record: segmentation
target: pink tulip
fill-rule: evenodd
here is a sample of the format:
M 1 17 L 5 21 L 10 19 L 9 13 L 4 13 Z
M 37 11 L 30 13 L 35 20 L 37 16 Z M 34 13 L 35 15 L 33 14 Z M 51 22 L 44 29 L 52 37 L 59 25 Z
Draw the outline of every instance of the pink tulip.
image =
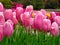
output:
M 13 12 L 13 16 L 12 21 L 14 24 L 15 25 L 19 24 L 18 23 L 18 21 L 16 17 L 16 12 Z
M 44 32 L 48 32 L 50 30 L 51 26 L 51 21 L 48 19 L 44 19 L 43 22 L 43 28 Z
M 50 12 L 50 18 L 51 22 L 53 22 L 55 17 L 56 17 L 56 16 L 55 12 Z
M 14 29 L 13 31 L 13 25 L 12 27 L 11 23 L 7 22 L 6 21 L 4 25 L 4 29 L 3 32 L 4 36 L 10 37 L 13 33 Z
M 5 23 L 5 19 L 3 13 L 4 12 L 0 12 L 0 25 L 3 25 Z
M 28 12 L 32 12 L 33 11 L 33 7 L 34 6 L 31 5 L 27 6 L 25 11 Z
M 3 25 L 0 25 L 0 41 L 2 41 L 3 37 Z
M 55 22 L 53 22 L 51 28 L 50 32 L 53 36 L 57 36 L 59 33 L 58 24 Z
M 42 31 L 43 25 L 43 19 L 44 19 L 42 15 L 36 15 L 34 19 L 34 28 L 40 30 L 38 31 Z
M 47 12 L 43 9 L 39 10 L 44 14 L 42 15 L 46 15 Z
M 60 27 L 60 16 L 56 16 L 54 20 Z
M 19 22 L 20 18 L 21 13 L 23 13 L 23 11 L 24 11 L 22 7 L 17 7 L 16 10 L 16 16 Z
M 12 19 L 13 13 L 12 14 L 12 9 L 6 9 L 4 12 L 4 16 L 6 20 L 11 19 Z
M 29 12 L 25 12 L 22 16 L 21 18 L 22 22 L 22 24 L 26 27 L 30 25 L 30 16 Z
M 3 12 L 4 10 L 3 4 L 0 2 L 0 12 Z

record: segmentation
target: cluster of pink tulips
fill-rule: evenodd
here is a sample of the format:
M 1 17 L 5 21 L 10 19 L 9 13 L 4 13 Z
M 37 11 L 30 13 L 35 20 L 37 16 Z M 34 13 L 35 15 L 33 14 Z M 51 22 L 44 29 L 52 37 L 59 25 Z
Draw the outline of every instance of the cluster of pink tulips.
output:
M 27 32 L 29 31 L 29 29 L 33 28 L 35 33 L 36 29 L 37 30 L 41 32 L 44 31 L 44 33 L 46 33 L 50 32 L 51 35 L 56 36 L 59 34 L 60 20 L 60 16 L 58 15 L 54 12 L 47 12 L 43 9 L 42 9 L 38 11 L 33 10 L 33 6 L 31 5 L 27 6 L 24 10 L 24 8 L 20 6 L 15 7 L 17 8 L 13 10 L 15 11 L 11 10 L 13 9 L 6 9 L 4 8 L 2 3 L 0 1 L 0 42 L 3 38 L 3 36 L 5 36 L 9 37 L 13 34 L 14 30 L 14 26 L 18 24 L 18 22 L 21 22 L 24 27 L 25 27 Z

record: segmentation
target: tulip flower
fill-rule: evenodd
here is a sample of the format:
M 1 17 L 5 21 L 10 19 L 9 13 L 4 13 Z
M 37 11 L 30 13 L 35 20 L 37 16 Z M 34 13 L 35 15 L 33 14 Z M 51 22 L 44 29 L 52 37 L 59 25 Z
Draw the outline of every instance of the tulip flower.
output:
M 16 17 L 18 20 L 19 22 L 21 18 L 20 17 L 20 16 L 23 12 L 24 11 L 22 7 L 17 7 L 16 10 Z
M 4 10 L 3 4 L 0 2 L 0 12 L 3 12 Z
M 29 26 L 30 24 L 30 16 L 29 12 L 25 12 L 21 17 L 22 23 L 25 27 Z
M 28 12 L 32 12 L 33 11 L 33 7 L 34 6 L 31 5 L 27 6 L 25 11 Z
M 39 10 L 44 14 L 42 15 L 46 15 L 47 12 L 43 9 Z
M 0 41 L 2 41 L 3 37 L 3 25 L 0 25 Z
M 43 21 L 44 17 L 41 15 L 36 15 L 34 19 L 34 28 L 39 29 L 37 30 L 42 31 L 43 25 Z
M 54 19 L 56 16 L 55 12 L 50 12 L 50 18 L 48 18 L 52 21 L 50 22 L 54 22 Z
M 43 19 L 43 28 L 44 32 L 48 32 L 50 30 L 51 26 L 51 21 L 48 19 Z
M 16 12 L 13 12 L 13 16 L 12 21 L 14 24 L 15 25 L 19 24 L 18 23 L 18 21 L 16 17 Z
M 13 33 L 14 29 L 13 31 L 13 25 L 12 27 L 11 23 L 7 22 L 6 21 L 3 27 L 4 28 L 3 32 L 4 36 L 10 37 Z
M 0 25 L 3 25 L 5 23 L 5 19 L 3 13 L 4 12 L 0 12 Z
M 54 20 L 60 27 L 60 16 L 56 16 Z
M 4 12 L 4 16 L 6 20 L 11 19 L 12 19 L 13 14 L 12 9 L 6 9 Z
M 58 24 L 55 22 L 53 22 L 51 28 L 50 32 L 53 36 L 57 36 L 59 33 Z

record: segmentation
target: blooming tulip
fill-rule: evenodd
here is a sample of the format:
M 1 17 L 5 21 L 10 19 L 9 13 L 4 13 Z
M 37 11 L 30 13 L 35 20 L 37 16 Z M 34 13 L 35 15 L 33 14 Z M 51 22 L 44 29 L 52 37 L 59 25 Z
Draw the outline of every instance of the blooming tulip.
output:
M 13 13 L 12 14 L 12 9 L 6 9 L 4 12 L 4 16 L 6 20 L 11 19 L 12 19 Z
M 56 16 L 54 20 L 60 27 L 60 16 Z
M 50 30 L 51 26 L 51 21 L 48 19 L 43 19 L 43 28 L 44 32 L 46 32 Z
M 4 28 L 3 32 L 4 36 L 10 37 L 13 33 L 14 29 L 13 31 L 13 25 L 12 27 L 11 23 L 7 22 L 5 22 L 4 27 L 2 28 Z
M 16 17 L 18 20 L 19 22 L 21 18 L 20 17 L 21 13 L 23 13 L 23 11 L 24 11 L 22 7 L 17 7 L 16 10 Z
M 59 33 L 58 24 L 55 22 L 53 22 L 51 28 L 50 32 L 53 36 L 57 36 Z

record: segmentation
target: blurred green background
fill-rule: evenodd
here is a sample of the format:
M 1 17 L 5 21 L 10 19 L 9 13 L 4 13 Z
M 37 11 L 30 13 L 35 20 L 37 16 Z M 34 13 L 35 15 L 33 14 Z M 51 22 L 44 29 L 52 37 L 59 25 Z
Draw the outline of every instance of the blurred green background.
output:
M 0 0 L 0 2 L 2 2 L 3 3 L 5 8 L 11 8 L 12 4 L 12 3 L 17 2 L 18 3 L 22 3 L 24 6 L 25 7 L 28 5 L 33 5 L 35 7 L 33 8 L 37 10 L 42 8 L 47 9 L 59 9 L 60 7 L 60 5 L 59 0 Z

